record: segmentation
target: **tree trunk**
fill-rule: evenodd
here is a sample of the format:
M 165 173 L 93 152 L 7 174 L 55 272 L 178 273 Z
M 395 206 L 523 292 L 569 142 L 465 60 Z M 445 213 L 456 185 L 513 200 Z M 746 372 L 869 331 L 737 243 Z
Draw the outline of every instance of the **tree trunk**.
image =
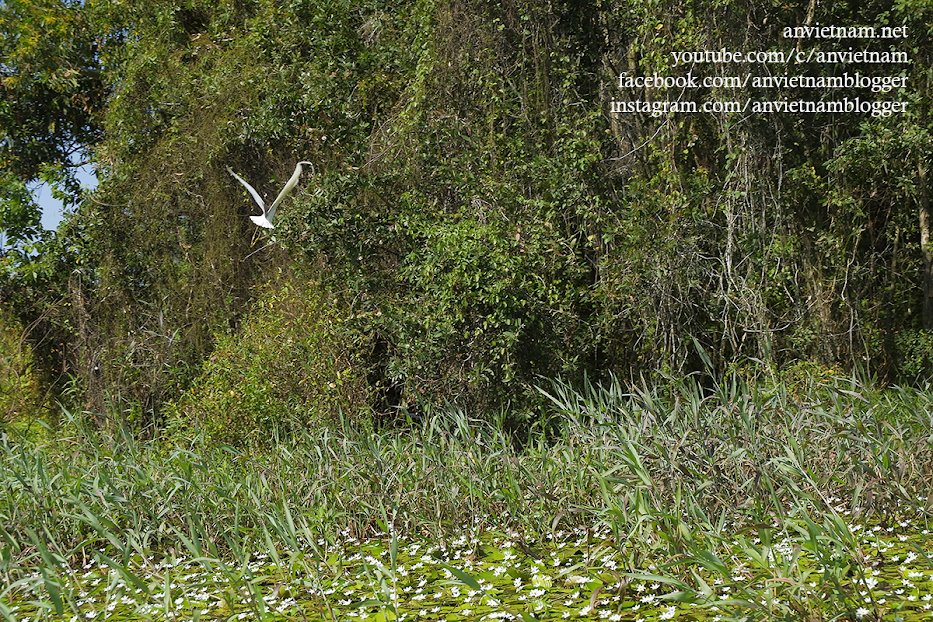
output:
M 923 272 L 923 307 L 922 326 L 924 330 L 933 330 L 933 247 L 931 247 L 930 230 L 930 203 L 926 177 L 927 171 L 925 162 L 921 162 L 918 168 L 919 194 L 919 214 L 920 240 L 924 263 Z

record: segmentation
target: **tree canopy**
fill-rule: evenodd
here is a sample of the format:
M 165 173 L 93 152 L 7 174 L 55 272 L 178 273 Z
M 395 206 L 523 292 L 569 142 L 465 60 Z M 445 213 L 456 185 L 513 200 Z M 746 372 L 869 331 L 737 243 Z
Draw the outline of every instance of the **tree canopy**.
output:
M 58 233 L 36 255 L 19 255 L 8 268 L 2 294 L 26 323 L 40 317 L 62 353 L 47 360 L 70 373 L 91 406 L 116 397 L 151 418 L 185 389 L 211 382 L 200 372 L 218 341 L 277 311 L 255 292 L 283 267 L 295 282 L 315 281 L 331 309 L 306 342 L 318 344 L 323 334 L 352 346 L 354 404 L 364 377 L 370 407 L 382 413 L 427 402 L 453 401 L 487 410 L 509 403 L 532 415 L 541 377 L 642 376 L 765 362 L 778 367 L 801 362 L 862 368 L 898 382 L 927 377 L 933 369 L 933 255 L 929 247 L 931 16 L 930 2 L 781 2 L 628 0 L 558 1 L 427 0 L 416 2 L 317 0 L 150 3 L 134 0 L 41 1 L 0 3 L 3 62 L 0 144 L 4 227 L 10 239 L 33 240 L 38 234 L 24 183 L 66 168 L 77 151 L 90 153 L 103 181 L 92 196 L 82 197 Z M 776 64 L 678 63 L 672 52 L 733 50 L 792 54 L 846 50 L 847 40 L 785 37 L 785 29 L 820 24 L 904 28 L 902 36 L 850 42 L 907 62 Z M 298 159 L 315 162 L 315 171 L 281 207 L 273 239 L 256 232 L 247 217 L 253 203 L 225 170 L 230 166 L 268 196 L 282 186 Z M 886 117 L 859 110 L 804 113 L 761 109 L 760 102 L 856 100 L 903 103 L 904 111 Z M 638 102 L 755 102 L 755 109 L 672 112 Z M 853 74 L 901 80 L 899 88 L 882 93 L 843 81 Z M 824 78 L 819 90 L 798 83 L 731 79 L 796 74 Z M 619 77 L 671 76 L 674 87 L 662 90 Z M 711 80 L 688 93 L 675 82 L 692 76 Z

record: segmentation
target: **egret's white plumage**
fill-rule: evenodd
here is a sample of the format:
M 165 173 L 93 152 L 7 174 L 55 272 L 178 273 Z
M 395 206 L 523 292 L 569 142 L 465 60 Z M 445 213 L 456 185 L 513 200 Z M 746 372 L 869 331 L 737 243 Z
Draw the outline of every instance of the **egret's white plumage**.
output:
M 312 163 L 305 161 L 299 161 L 296 166 L 295 171 L 275 200 L 267 207 L 258 192 L 246 181 L 227 167 L 228 172 L 242 184 L 252 196 L 262 211 L 262 214 L 258 216 L 250 216 L 250 219 L 259 226 L 269 229 L 274 228 L 271 221 L 274 217 L 277 206 L 294 187 L 297 183 L 303 170 L 303 165 L 313 166 Z

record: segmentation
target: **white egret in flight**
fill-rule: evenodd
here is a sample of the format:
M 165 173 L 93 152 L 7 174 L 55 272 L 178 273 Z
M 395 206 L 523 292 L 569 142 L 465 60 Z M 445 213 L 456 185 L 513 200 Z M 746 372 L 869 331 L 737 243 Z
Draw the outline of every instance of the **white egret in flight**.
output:
M 262 211 L 262 214 L 258 216 L 250 216 L 251 220 L 260 227 L 270 229 L 274 228 L 272 222 L 278 205 L 297 183 L 302 172 L 303 165 L 311 166 L 313 171 L 313 164 L 306 161 L 299 161 L 293 174 L 275 200 L 267 207 L 257 191 L 246 181 L 227 167 L 228 172 L 240 182 L 248 191 L 252 196 Z

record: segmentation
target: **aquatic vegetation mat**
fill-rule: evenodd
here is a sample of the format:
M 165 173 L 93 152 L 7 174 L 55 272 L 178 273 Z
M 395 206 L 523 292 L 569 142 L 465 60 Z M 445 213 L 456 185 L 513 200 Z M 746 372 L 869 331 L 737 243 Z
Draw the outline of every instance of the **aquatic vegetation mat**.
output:
M 626 549 L 607 526 L 558 532 L 540 540 L 464 525 L 460 536 L 448 542 L 385 534 L 358 540 L 345 530 L 333 545 L 322 541 L 301 551 L 276 552 L 256 551 L 239 565 L 206 556 L 177 556 L 156 560 L 135 558 L 120 565 L 101 552 L 78 568 L 60 565 L 55 576 L 45 572 L 24 577 L 6 589 L 6 616 L 22 619 L 80 619 L 223 620 L 233 619 L 488 620 L 498 619 L 713 620 L 758 614 L 767 619 L 791 619 L 818 611 L 825 618 L 933 620 L 933 534 L 910 519 L 887 525 L 863 526 L 829 518 L 822 526 L 808 520 L 788 520 L 796 532 L 765 524 L 742 529 L 715 545 L 638 569 L 628 568 Z

